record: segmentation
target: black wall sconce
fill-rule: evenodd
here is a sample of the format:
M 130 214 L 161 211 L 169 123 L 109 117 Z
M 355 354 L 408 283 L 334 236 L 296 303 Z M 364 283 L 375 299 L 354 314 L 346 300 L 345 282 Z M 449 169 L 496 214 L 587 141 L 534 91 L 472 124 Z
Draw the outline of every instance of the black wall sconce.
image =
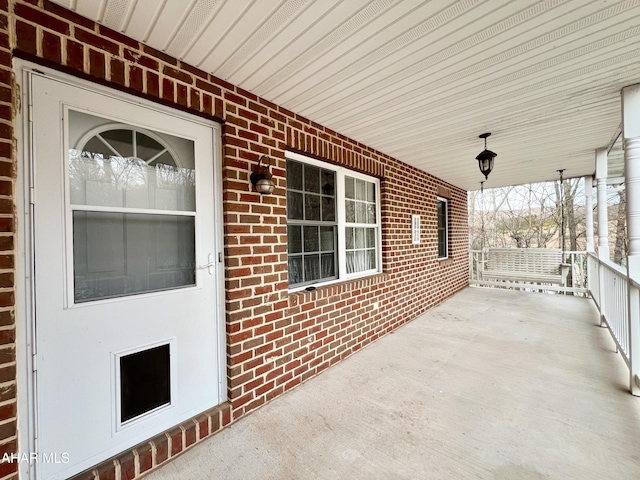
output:
M 497 155 L 497 154 L 487 149 L 487 138 L 491 135 L 490 131 L 489 133 L 484 133 L 478 136 L 484 139 L 484 146 L 485 148 L 476 158 L 478 161 L 480 171 L 484 175 L 486 180 L 488 179 L 488 176 L 492 170 L 494 165 L 494 159 Z
M 275 186 L 272 180 L 272 175 L 269 170 L 270 165 L 269 161 L 270 159 L 267 155 L 263 155 L 259 160 L 258 164 L 255 168 L 250 176 L 250 180 L 257 192 L 261 194 L 269 194 L 273 193 Z M 262 160 L 266 158 L 265 165 Z

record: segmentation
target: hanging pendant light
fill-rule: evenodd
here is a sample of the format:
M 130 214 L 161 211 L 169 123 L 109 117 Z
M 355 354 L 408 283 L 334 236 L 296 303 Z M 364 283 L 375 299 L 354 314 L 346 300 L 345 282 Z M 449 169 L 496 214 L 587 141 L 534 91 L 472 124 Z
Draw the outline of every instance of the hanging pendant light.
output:
M 481 172 L 485 177 L 485 179 L 488 179 L 488 176 L 492 170 L 494 165 L 494 159 L 497 155 L 497 154 L 487 149 L 487 138 L 491 135 L 490 131 L 489 133 L 484 133 L 478 136 L 484 139 L 484 145 L 485 149 L 475 158 L 478 160 L 479 168 Z

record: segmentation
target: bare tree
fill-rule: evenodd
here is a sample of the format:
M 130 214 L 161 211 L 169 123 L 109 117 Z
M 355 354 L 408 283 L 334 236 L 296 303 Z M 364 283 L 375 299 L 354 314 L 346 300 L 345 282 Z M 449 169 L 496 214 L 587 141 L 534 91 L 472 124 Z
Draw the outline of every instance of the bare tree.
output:
M 626 256 L 626 244 L 625 240 L 626 236 L 626 191 L 623 189 L 619 189 L 617 193 L 619 202 L 617 206 L 614 252 L 614 262 L 618 264 L 622 264 L 623 260 Z
M 518 247 L 560 248 L 560 237 L 562 222 L 562 206 L 565 213 L 565 234 L 569 240 L 568 247 L 574 250 L 584 249 L 583 243 L 586 236 L 584 230 L 584 192 L 581 187 L 582 183 L 579 179 L 569 179 L 564 182 L 565 193 L 563 206 L 558 182 L 551 182 L 491 189 L 484 193 L 483 199 L 477 192 L 469 197 L 473 202 L 473 207 L 469 207 L 471 240 L 472 248 L 479 250 L 483 234 L 486 248 L 511 246 Z

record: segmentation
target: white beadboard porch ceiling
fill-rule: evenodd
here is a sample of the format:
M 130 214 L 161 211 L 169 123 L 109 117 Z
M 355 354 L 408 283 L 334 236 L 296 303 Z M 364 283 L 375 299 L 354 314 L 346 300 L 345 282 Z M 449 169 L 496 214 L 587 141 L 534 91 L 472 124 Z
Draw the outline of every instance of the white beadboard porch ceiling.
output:
M 566 177 L 594 174 L 595 149 L 612 145 L 621 122 L 620 88 L 640 81 L 640 0 L 123 0 L 53 0 L 61 5 L 203 70 L 467 190 L 477 190 L 482 177 L 474 157 L 484 148 L 479 133 L 492 132 L 487 146 L 499 155 L 485 188 L 558 179 L 557 169 L 564 168 Z M 623 175 L 620 149 L 611 161 L 610 176 Z

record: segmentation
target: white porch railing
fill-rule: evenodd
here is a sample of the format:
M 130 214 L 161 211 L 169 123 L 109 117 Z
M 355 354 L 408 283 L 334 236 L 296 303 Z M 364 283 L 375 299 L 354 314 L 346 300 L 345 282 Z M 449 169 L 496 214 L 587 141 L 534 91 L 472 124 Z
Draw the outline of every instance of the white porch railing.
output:
M 635 395 L 640 395 L 638 377 L 640 371 L 638 359 L 640 351 L 640 284 L 630 278 L 626 269 L 608 260 L 599 259 L 594 253 L 589 253 L 586 258 L 587 264 L 587 273 L 586 277 L 588 290 L 600 313 L 601 326 L 606 327 L 610 333 L 616 345 L 616 349 L 621 355 L 629 369 L 630 379 L 630 391 Z
M 606 326 L 615 342 L 617 347 L 626 363 L 630 367 L 630 342 L 629 303 L 629 288 L 639 288 L 630 281 L 624 268 L 610 261 L 598 259 L 594 254 L 589 254 L 588 258 L 589 272 L 589 291 L 600 312 L 601 326 Z
M 600 272 L 600 263 L 598 258 L 592 254 L 587 255 L 587 273 L 588 271 L 587 280 L 588 288 L 589 292 L 597 307 L 599 311 L 601 310 L 600 305 L 601 305 L 600 296 L 600 284 L 599 280 Z
M 478 250 L 470 250 L 469 274 L 470 284 L 474 285 L 503 288 L 521 289 L 529 291 L 552 291 L 586 295 L 588 291 L 587 288 L 587 252 L 581 251 L 565 251 L 563 256 L 564 258 L 564 263 L 570 266 L 567 285 L 560 285 L 533 283 L 528 281 L 524 278 L 517 281 L 510 281 L 490 280 L 484 279 L 482 274 L 487 258 L 487 252 Z

